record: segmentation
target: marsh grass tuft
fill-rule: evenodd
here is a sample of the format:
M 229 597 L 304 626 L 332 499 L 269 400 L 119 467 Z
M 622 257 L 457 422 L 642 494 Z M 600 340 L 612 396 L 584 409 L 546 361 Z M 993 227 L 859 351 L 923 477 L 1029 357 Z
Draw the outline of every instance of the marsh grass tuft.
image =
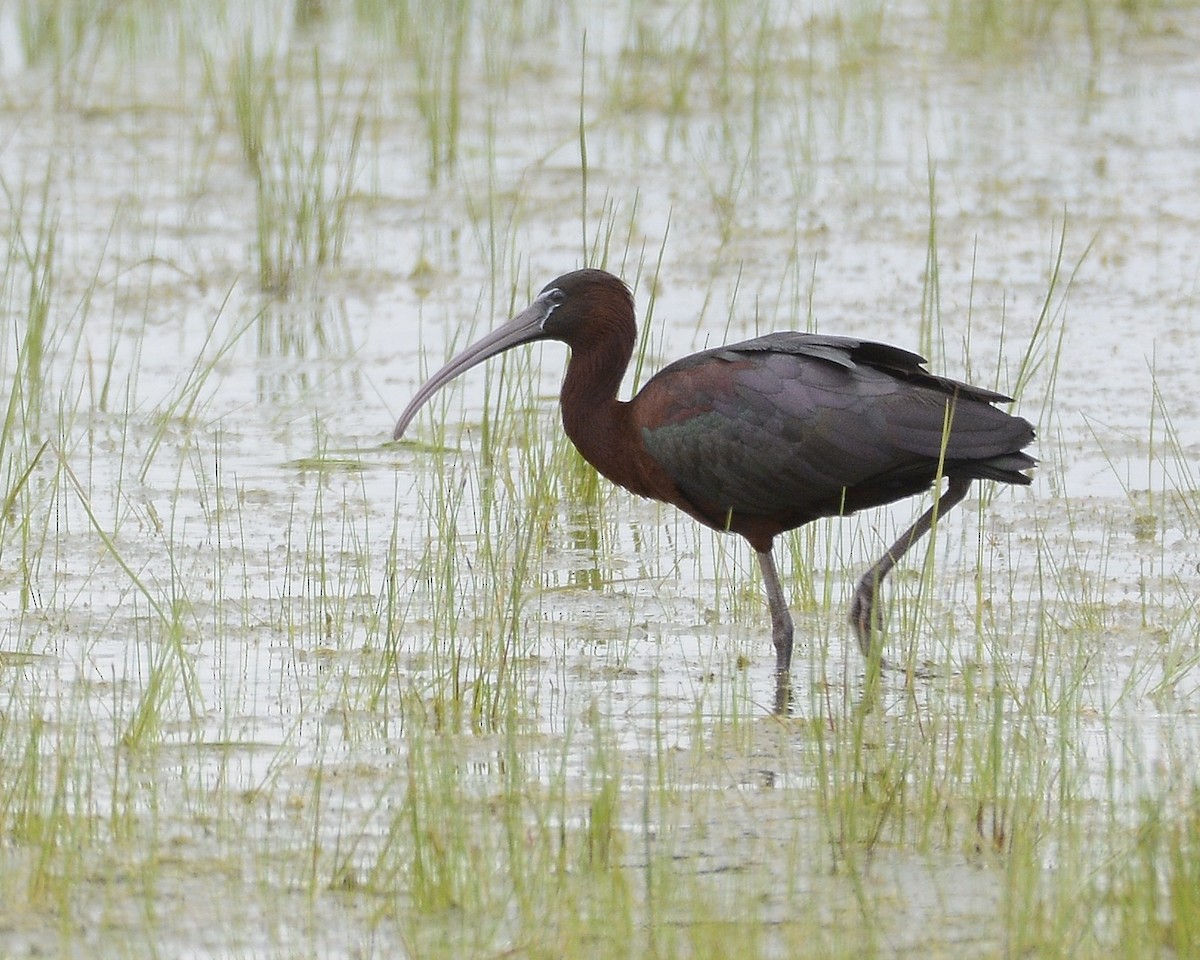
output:
M 1048 49 L 1060 49 L 1076 41 L 1085 43 L 1091 70 L 1099 69 L 1105 55 L 1118 38 L 1130 31 L 1148 33 L 1161 28 L 1165 8 L 1156 0 L 1087 0 L 1075 5 L 1044 4 L 1031 0 L 1010 0 L 1004 3 L 993 0 L 946 0 L 942 13 L 947 48 L 954 54 L 965 57 L 983 57 L 1001 60 L 1033 58 Z
M 332 87 L 327 83 L 319 46 L 313 46 L 307 69 L 303 69 L 288 55 L 281 62 L 273 52 L 260 54 L 248 33 L 231 64 L 229 87 L 244 157 L 255 183 L 258 273 L 260 285 L 269 292 L 287 293 L 296 280 L 339 265 L 350 225 L 349 214 L 359 167 L 359 156 L 365 124 L 366 90 L 356 99 L 351 92 L 348 72 L 341 68 Z

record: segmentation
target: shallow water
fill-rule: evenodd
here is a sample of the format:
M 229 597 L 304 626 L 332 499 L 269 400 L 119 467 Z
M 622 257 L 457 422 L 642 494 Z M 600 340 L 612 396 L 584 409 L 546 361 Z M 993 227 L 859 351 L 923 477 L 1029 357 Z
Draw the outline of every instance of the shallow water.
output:
M 1192 377 L 1197 344 L 1196 13 L 1163 11 L 1143 31 L 1111 13 L 1096 56 L 1072 23 L 993 57 L 956 57 L 920 3 L 889 11 L 884 44 L 858 43 L 829 10 L 634 4 L 617 17 L 587 4 L 526 6 L 498 31 L 481 5 L 464 40 L 457 160 L 431 173 L 419 71 L 379 25 L 337 9 L 306 30 L 282 6 L 249 21 L 183 7 L 85 27 L 82 41 L 33 53 L 14 8 L 0 12 L 0 174 L 8 204 L 3 368 L 13 424 L 4 435 L 0 745 L 6 794 L 1 890 L 4 951 L 80 953 L 101 942 L 129 955 L 538 953 L 529 918 L 587 901 L 584 868 L 568 869 L 550 908 L 537 884 L 581 834 L 619 891 L 641 883 L 671 934 L 635 911 L 628 924 L 688 955 L 729 938 L 765 956 L 793 954 L 819 930 L 827 946 L 900 956 L 969 949 L 991 956 L 1012 942 L 1012 893 L 975 813 L 1012 797 L 984 789 L 984 760 L 953 758 L 992 696 L 1003 727 L 1050 745 L 1032 761 L 1003 757 L 1004 773 L 1056 803 L 1061 781 L 1104 823 L 1132 820 L 1147 795 L 1169 805 L 1198 765 L 1196 406 Z M 522 305 L 547 279 L 584 263 L 583 243 L 636 286 L 639 310 L 654 309 L 645 371 L 702 346 L 787 327 L 860 335 L 927 352 L 933 369 L 1012 392 L 1039 432 L 1034 486 L 986 492 L 986 510 L 965 506 L 939 534 L 931 583 L 898 571 L 892 653 L 934 673 L 928 681 L 887 674 L 873 700 L 843 614 L 853 576 L 922 506 L 909 503 L 797 534 L 784 563 L 798 606 L 794 717 L 773 718 L 768 625 L 748 550 L 568 468 L 553 403 L 565 351 L 552 344 L 471 374 L 434 401 L 404 445 L 387 444 L 395 414 L 442 358 Z M 262 210 L 239 134 L 230 77 L 246 38 L 279 80 L 278 166 L 325 144 L 325 190 L 350 169 L 346 232 L 329 263 L 299 263 L 284 292 L 261 287 Z M 889 760 L 920 736 L 955 774 L 930 778 L 945 793 L 897 821 L 882 800 L 875 834 L 846 796 L 909 797 Z M 398 838 L 410 815 L 447 872 L 430 880 Z M 29 335 L 38 278 L 46 279 L 46 343 L 35 351 Z M 858 766 L 833 774 L 856 723 L 864 723 Z M 585 201 L 580 166 L 580 85 L 588 156 Z

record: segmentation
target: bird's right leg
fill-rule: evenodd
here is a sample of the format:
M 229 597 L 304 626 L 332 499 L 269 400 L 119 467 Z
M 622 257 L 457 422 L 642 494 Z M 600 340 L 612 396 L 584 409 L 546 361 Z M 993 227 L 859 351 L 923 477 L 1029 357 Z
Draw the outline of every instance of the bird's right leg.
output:
M 930 530 L 938 517 L 943 516 L 965 498 L 971 483 L 970 478 L 950 478 L 947 489 L 859 580 L 851 604 L 849 619 L 855 630 L 860 648 L 865 658 L 870 661 L 874 636 L 882 634 L 882 616 L 875 606 L 876 591 L 886 576 L 914 544 Z M 881 666 L 888 666 L 881 656 Z

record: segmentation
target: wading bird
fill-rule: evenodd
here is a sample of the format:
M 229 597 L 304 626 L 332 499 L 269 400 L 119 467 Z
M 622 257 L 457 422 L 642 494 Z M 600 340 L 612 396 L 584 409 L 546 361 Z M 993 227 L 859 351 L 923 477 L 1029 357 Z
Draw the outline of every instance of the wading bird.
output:
M 1025 472 L 1037 462 L 1021 450 L 1035 438 L 1031 424 L 992 406 L 1011 397 L 928 373 L 923 357 L 892 346 L 848 337 L 780 332 L 696 353 L 664 367 L 627 403 L 616 398 L 637 338 L 633 295 L 620 279 L 602 270 L 586 269 L 565 274 L 546 285 L 526 310 L 458 354 L 420 388 L 395 425 L 394 438 L 400 439 L 421 406 L 442 386 L 476 364 L 516 346 L 543 340 L 560 340 L 571 349 L 560 398 L 564 430 L 586 460 L 608 479 L 636 494 L 670 503 L 713 529 L 741 534 L 755 550 L 765 585 L 780 689 L 788 682 L 794 627 L 771 552 L 775 536 L 822 517 L 842 516 L 918 494 L 945 477 L 948 488 L 858 581 L 849 613 L 861 649 L 869 662 L 873 635 L 882 629 L 874 595 L 889 571 L 941 516 L 963 500 L 973 479 L 1029 485 Z

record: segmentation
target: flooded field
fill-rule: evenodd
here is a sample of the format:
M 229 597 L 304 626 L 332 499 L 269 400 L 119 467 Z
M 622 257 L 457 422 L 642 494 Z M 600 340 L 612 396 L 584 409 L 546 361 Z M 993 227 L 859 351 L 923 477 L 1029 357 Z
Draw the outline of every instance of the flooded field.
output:
M 1200 950 L 1200 414 L 1193 373 L 1200 350 L 1200 8 L 1145 2 L 858 2 L 499 0 L 226 4 L 25 0 L 0 6 L 1 345 L 0 522 L 0 956 L 429 957 L 1192 957 Z M 918 500 L 804 528 L 775 547 L 798 627 L 791 711 L 775 713 L 770 621 L 750 548 L 599 480 L 563 438 L 555 399 L 567 352 L 556 343 L 509 353 L 438 393 L 400 443 L 389 442 L 397 413 L 448 355 L 519 310 L 551 278 L 586 264 L 618 272 L 634 289 L 643 335 L 625 391 L 686 352 L 783 328 L 883 339 L 929 357 L 931 370 L 1005 392 L 1038 430 L 1032 487 L 981 485 L 887 584 L 887 655 L 902 668 L 869 677 L 844 615 L 855 578 L 927 504 Z

